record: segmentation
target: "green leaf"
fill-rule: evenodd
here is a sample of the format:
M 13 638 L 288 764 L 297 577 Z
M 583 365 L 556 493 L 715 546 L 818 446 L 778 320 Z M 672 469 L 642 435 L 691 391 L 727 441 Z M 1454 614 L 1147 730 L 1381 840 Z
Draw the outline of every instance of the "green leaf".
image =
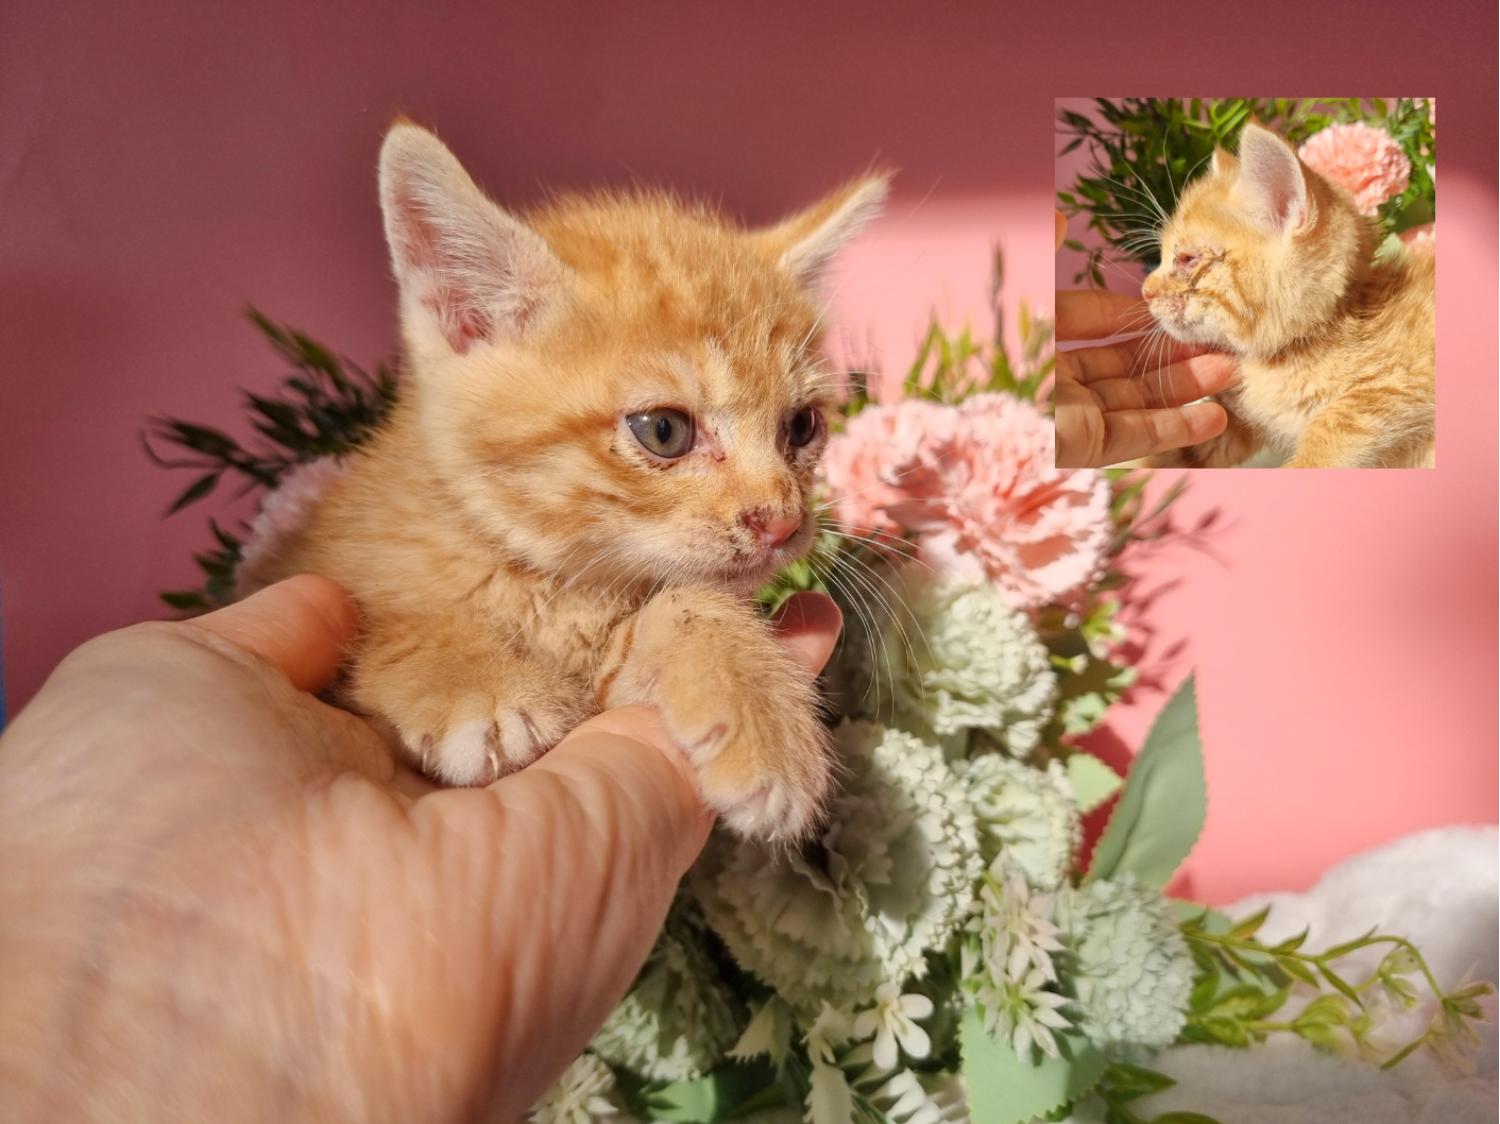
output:
M 160 594 L 161 600 L 171 608 L 181 611 L 190 611 L 208 608 L 208 603 L 204 595 L 196 591 L 165 591 Z
M 1170 1089 L 1177 1084 L 1176 1080 L 1165 1074 L 1142 1067 L 1120 1062 L 1109 1064 L 1104 1080 L 1109 1100 L 1128 1101 Z
M 180 494 L 167 511 L 168 515 L 175 513 L 212 492 L 219 480 L 220 476 L 219 472 L 211 472 L 199 478 Z
M 1214 1041 L 1223 1045 L 1240 1048 L 1247 1047 L 1251 1044 L 1248 1029 L 1240 1022 L 1234 1018 L 1210 1016 L 1194 1022 Z
M 1080 814 L 1086 814 L 1105 803 L 1121 788 L 1124 782 L 1115 771 L 1096 756 L 1082 751 L 1071 754 L 1066 763 L 1067 774 L 1073 789 Z
M 777 1085 L 774 1070 L 766 1064 L 728 1064 L 694 1081 L 680 1081 L 662 1085 L 649 1085 L 642 1089 L 636 1098 L 652 1120 L 685 1124 L 710 1124 L 729 1119 L 730 1115 L 748 1102 L 765 1096 L 767 1088 Z
M 987 1124 L 1019 1124 L 1045 1115 L 1086 1095 L 1105 1073 L 1105 1057 L 1082 1037 L 1063 1033 L 1058 1037 L 1066 1055 L 1056 1059 L 1042 1057 L 1038 1063 L 1019 1057 L 1009 1044 L 997 1041 L 986 1032 L 977 1010 L 971 1009 L 965 1014 L 961 1029 L 963 1068 L 973 1120 Z
M 1190 852 L 1203 827 L 1206 811 L 1206 795 L 1193 676 L 1189 676 L 1158 716 L 1127 777 L 1121 798 L 1094 852 L 1088 879 L 1109 879 L 1129 872 L 1150 886 L 1163 887 Z
M 1234 923 L 1227 935 L 1236 940 L 1248 940 L 1253 938 L 1270 914 L 1271 906 L 1268 904 L 1254 914 Z

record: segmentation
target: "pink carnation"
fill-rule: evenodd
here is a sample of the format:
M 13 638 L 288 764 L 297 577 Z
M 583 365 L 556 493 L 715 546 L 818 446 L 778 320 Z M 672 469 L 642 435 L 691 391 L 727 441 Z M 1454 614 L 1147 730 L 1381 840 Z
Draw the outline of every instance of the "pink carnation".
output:
M 252 567 L 279 543 L 298 530 L 306 523 L 313 509 L 337 479 L 343 476 L 346 470 L 344 465 L 334 457 L 326 456 L 301 464 L 285 475 L 278 486 L 264 497 L 259 512 L 251 523 L 250 532 L 242 548 L 242 566 Z
M 1430 223 L 1408 229 L 1400 234 L 1401 241 L 1411 248 L 1416 249 L 1423 247 L 1432 248 L 1435 244 L 1435 225 Z
M 989 578 L 1014 608 L 1034 608 L 1072 592 L 1096 575 L 1110 538 L 1108 480 L 1093 470 L 1065 470 L 1054 467 L 1055 433 L 1052 422 L 1029 404 L 1004 394 L 979 394 L 954 407 L 913 399 L 865 409 L 830 444 L 823 466 L 841 522 L 855 530 L 916 537 L 922 557 L 942 570 Z
M 1313 135 L 1299 148 L 1298 156 L 1312 169 L 1348 191 L 1363 214 L 1374 215 L 1383 203 L 1404 191 L 1410 180 L 1411 164 L 1400 145 L 1383 129 L 1357 123 L 1333 125 Z

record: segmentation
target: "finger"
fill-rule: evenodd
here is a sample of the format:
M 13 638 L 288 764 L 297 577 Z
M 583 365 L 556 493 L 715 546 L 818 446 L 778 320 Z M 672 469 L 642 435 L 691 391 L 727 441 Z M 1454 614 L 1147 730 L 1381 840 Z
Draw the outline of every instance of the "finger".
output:
M 1150 334 L 1137 339 L 1105 346 L 1076 348 L 1063 353 L 1074 369 L 1074 376 L 1078 381 L 1087 383 L 1102 379 L 1131 377 L 1204 355 L 1217 354 L 1198 344 L 1185 344 L 1158 334 Z
M 311 574 L 296 576 L 260 591 L 236 604 L 184 623 L 184 627 L 206 631 L 262 659 L 283 672 L 298 690 L 319 691 L 334 678 L 343 650 L 357 631 L 357 612 L 352 600 L 340 586 L 325 578 Z
M 1066 219 L 1060 211 L 1054 210 L 1055 239 L 1055 250 L 1061 249 L 1064 240 L 1066 236 L 1067 224 Z
M 1067 290 L 1056 293 L 1056 338 L 1061 341 L 1082 340 L 1097 340 L 1140 331 L 1151 322 L 1149 310 L 1143 300 L 1104 290 Z
M 1166 367 L 1121 378 L 1100 379 L 1088 382 L 1088 388 L 1105 412 L 1138 409 L 1153 409 L 1180 406 L 1219 392 L 1229 385 L 1237 369 L 1233 360 L 1218 355 L 1206 355 Z
M 1222 406 L 1212 402 L 1196 402 L 1176 409 L 1127 410 L 1106 414 L 1102 464 L 1113 464 L 1199 443 L 1223 432 L 1227 425 L 1227 415 Z
M 829 596 L 813 592 L 800 592 L 793 595 L 786 601 L 773 619 L 773 624 L 778 634 L 804 664 L 814 673 L 820 672 L 830 658 L 842 627 L 842 615 L 836 603 Z
M 418 801 L 412 814 L 421 840 L 447 876 L 440 887 L 446 907 L 463 911 L 443 922 L 445 947 L 474 969 L 464 974 L 465 992 L 453 1002 L 475 1003 L 495 1030 L 484 1036 L 487 1070 L 496 1076 L 488 1095 L 495 1119 L 517 1119 L 585 1045 L 633 981 L 651 948 L 679 884 L 706 840 L 713 819 L 698 797 L 688 766 L 649 708 L 625 708 L 589 720 L 537 762 L 486 789 L 447 790 Z

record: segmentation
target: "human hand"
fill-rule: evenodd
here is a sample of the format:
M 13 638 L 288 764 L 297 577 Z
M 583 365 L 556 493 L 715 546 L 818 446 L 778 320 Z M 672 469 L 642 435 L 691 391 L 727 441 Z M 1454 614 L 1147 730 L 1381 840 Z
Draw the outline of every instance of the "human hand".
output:
M 1233 359 L 1183 345 L 1155 333 L 1109 345 L 1058 351 L 1055 381 L 1056 462 L 1061 468 L 1101 467 L 1207 441 L 1225 430 L 1229 418 L 1221 405 L 1197 400 L 1228 387 L 1237 371 Z M 1144 301 L 1108 291 L 1092 291 L 1059 291 L 1056 295 L 1056 337 L 1059 342 L 1101 340 L 1140 331 L 1152 321 Z M 1065 228 L 1061 214 L 1055 214 L 1056 239 L 1060 246 Z
M 688 767 L 649 709 L 623 708 L 588 721 L 537 763 L 484 789 L 436 790 L 400 766 L 371 727 L 309 694 L 327 685 L 356 626 L 353 605 L 332 582 L 301 576 L 196 622 L 144 624 L 94 639 L 68 657 L 0 742 L 0 1100 L 17 1120 L 511 1120 L 522 1114 L 586 1043 L 643 963 L 681 876 L 697 855 L 711 826 Z M 828 658 L 840 621 L 827 598 L 801 594 L 778 617 L 784 640 L 814 669 Z

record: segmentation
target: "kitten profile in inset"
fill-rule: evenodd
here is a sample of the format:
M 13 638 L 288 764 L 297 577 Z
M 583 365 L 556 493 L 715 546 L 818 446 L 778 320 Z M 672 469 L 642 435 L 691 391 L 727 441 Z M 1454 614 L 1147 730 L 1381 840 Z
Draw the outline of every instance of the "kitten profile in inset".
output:
M 1211 172 L 1188 185 L 1161 235 L 1161 264 L 1146 280 L 1142 293 L 1160 326 L 1176 340 L 1227 351 L 1239 360 L 1238 383 L 1221 400 L 1230 416 L 1227 430 L 1211 441 L 1158 458 L 1156 464 L 1215 468 L 1243 463 L 1265 446 L 1286 457 L 1286 467 L 1420 467 L 1434 464 L 1434 261 L 1431 248 L 1377 253 L 1381 235 L 1374 221 L 1361 215 L 1349 195 L 1306 166 L 1283 140 L 1253 123 L 1242 130 L 1238 158 L 1220 149 L 1213 156 Z
M 451 784 L 482 784 L 533 761 L 582 719 L 608 706 L 653 703 L 694 764 L 703 796 L 737 832 L 763 838 L 798 839 L 816 823 L 831 771 L 812 678 L 777 641 L 749 597 L 775 570 L 808 550 L 816 529 L 808 495 L 826 434 L 833 387 L 818 354 L 822 321 L 816 282 L 833 255 L 879 209 L 888 188 L 884 175 L 861 178 L 807 210 L 767 229 L 745 231 L 709 211 L 654 193 L 565 197 L 523 215 L 503 210 L 483 195 L 450 152 L 429 131 L 400 122 L 386 136 L 380 159 L 380 199 L 398 291 L 408 373 L 399 404 L 299 528 L 243 574 L 242 593 L 297 572 L 320 572 L 347 587 L 361 607 L 363 635 L 347 669 L 346 703 L 389 726 L 426 774 Z

